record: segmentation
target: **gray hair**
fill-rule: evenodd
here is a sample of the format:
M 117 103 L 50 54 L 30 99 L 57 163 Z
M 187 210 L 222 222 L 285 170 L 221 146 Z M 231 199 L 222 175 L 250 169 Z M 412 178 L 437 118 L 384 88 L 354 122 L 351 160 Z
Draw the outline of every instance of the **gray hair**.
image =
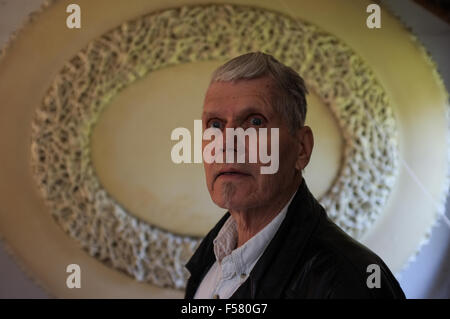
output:
M 248 80 L 257 78 L 268 75 L 273 79 L 274 83 L 278 88 L 277 92 L 273 92 L 271 97 L 272 105 L 287 121 L 291 134 L 303 126 L 306 118 L 307 107 L 306 98 L 307 91 L 304 81 L 300 75 L 291 68 L 283 64 L 270 55 L 260 52 L 253 52 L 241 55 L 230 60 L 223 65 L 216 69 L 212 75 L 211 83 L 218 82 L 234 82 L 240 80 Z

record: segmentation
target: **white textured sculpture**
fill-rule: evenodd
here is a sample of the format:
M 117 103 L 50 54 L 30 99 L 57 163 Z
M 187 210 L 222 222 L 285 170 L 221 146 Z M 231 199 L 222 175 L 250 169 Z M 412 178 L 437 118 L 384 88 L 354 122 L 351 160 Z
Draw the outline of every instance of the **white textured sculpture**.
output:
M 32 130 L 32 158 L 34 175 L 57 223 L 91 255 L 139 280 L 165 287 L 183 288 L 187 277 L 183 266 L 194 251 L 201 238 L 176 235 L 146 223 L 124 210 L 102 187 L 91 164 L 89 143 L 91 131 L 102 110 L 120 90 L 154 70 L 182 63 L 228 58 L 250 51 L 266 51 L 296 70 L 304 77 L 310 90 L 314 90 L 333 112 L 341 128 L 345 143 L 341 168 L 335 182 L 320 200 L 334 221 L 352 236 L 359 238 L 365 233 L 381 212 L 392 189 L 399 166 L 396 124 L 386 93 L 367 64 L 344 43 L 334 36 L 324 32 L 314 25 L 273 12 L 257 8 L 229 5 L 202 5 L 169 9 L 125 23 L 91 42 L 66 64 L 60 71 L 35 114 Z

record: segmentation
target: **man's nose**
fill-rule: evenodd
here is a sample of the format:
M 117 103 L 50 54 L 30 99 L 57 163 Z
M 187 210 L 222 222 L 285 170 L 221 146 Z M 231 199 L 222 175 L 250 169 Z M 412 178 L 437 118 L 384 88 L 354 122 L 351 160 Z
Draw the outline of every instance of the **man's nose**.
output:
M 248 148 L 246 144 L 245 130 L 241 127 L 237 127 L 232 125 L 226 125 L 222 131 L 223 145 L 222 153 L 225 159 L 225 162 L 240 163 L 245 163 L 247 160 L 247 155 L 246 153 Z
M 236 127 L 231 124 L 227 124 L 224 128 L 222 132 L 223 143 L 223 147 L 222 151 L 225 152 L 226 152 L 228 148 L 230 150 L 228 151 L 237 152 L 237 138 L 236 134 L 231 140 L 231 135 L 228 139 L 227 137 L 230 133 L 232 136 L 232 133 L 227 131 L 232 130 L 234 130 Z M 229 141 L 226 140 L 230 139 L 229 140 Z

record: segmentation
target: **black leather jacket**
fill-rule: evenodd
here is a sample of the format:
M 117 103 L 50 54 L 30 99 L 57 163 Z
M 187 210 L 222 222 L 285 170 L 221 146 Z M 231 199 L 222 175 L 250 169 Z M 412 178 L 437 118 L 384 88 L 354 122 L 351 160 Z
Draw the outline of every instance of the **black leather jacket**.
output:
M 256 264 L 247 279 L 230 298 L 371 298 L 406 298 L 399 284 L 381 258 L 367 248 L 350 237 L 328 218 L 325 211 L 309 191 L 304 180 L 303 180 L 289 207 L 285 217 L 277 232 Z M 203 278 L 215 261 L 215 256 L 213 250 L 213 240 L 230 215 L 228 211 L 203 240 L 198 248 L 186 266 L 191 274 L 187 284 L 185 295 L 187 299 L 193 298 Z M 368 288 L 367 280 L 371 273 L 366 270 L 369 264 L 377 264 L 380 268 L 380 288 Z

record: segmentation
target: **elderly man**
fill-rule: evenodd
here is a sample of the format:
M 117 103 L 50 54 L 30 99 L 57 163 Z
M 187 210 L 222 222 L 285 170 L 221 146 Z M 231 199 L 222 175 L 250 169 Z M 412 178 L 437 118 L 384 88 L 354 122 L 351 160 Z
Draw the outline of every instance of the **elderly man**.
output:
M 313 147 L 313 135 L 311 129 L 304 125 L 306 113 L 306 90 L 303 79 L 293 70 L 269 55 L 257 52 L 242 55 L 231 60 L 215 71 L 205 97 L 202 118 L 204 129 L 213 128 L 221 130 L 225 136 L 227 128 L 268 128 L 278 128 L 279 136 L 279 170 L 273 174 L 260 174 L 261 161 L 253 163 L 204 162 L 207 186 L 212 199 L 218 206 L 229 210 L 203 240 L 195 253 L 186 266 L 191 274 L 187 286 L 185 298 L 405 298 L 398 283 L 386 265 L 378 256 L 346 234 L 328 218 L 326 212 L 309 191 L 302 176 L 302 171 L 309 162 Z M 221 150 L 224 154 L 227 147 L 225 138 Z M 367 271 L 368 267 L 374 271 L 373 275 Z M 270 133 L 266 140 L 271 140 Z

